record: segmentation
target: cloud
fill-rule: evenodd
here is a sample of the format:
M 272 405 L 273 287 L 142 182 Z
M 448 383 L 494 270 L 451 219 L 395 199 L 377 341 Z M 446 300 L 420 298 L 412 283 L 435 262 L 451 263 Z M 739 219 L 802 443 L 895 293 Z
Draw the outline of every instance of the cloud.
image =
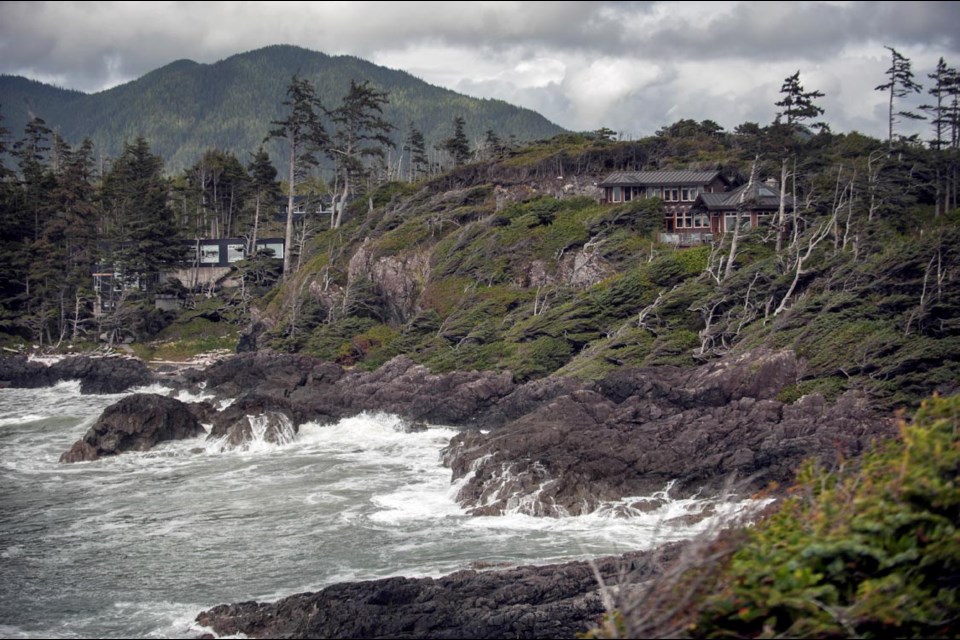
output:
M 954 66 L 960 61 L 960 2 L 498 2 L 441 3 L 403 2 L 8 2 L 0 3 L 0 73 L 17 74 L 91 92 L 127 81 L 179 58 L 205 63 L 271 44 L 294 44 L 332 54 L 352 54 L 410 72 L 427 81 L 473 95 L 503 99 L 535 109 L 565 127 L 580 130 L 608 126 L 640 136 L 681 117 L 712 118 L 728 128 L 746 120 L 771 121 L 781 80 L 799 69 L 806 87 L 825 91 L 826 118 L 838 129 L 858 128 L 879 135 L 885 126 L 875 115 L 883 97 L 873 91 L 890 63 L 883 45 L 895 46 L 914 61 L 914 73 L 921 79 L 942 54 Z

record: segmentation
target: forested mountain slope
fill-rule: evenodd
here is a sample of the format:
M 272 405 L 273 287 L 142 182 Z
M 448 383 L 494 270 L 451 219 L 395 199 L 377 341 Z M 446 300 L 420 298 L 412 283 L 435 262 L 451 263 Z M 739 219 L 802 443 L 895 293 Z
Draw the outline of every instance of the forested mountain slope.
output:
M 512 136 L 522 141 L 549 137 L 563 130 L 535 112 L 495 100 L 473 98 L 427 84 L 406 72 L 385 68 L 351 56 L 332 56 L 296 47 L 279 45 L 239 54 L 213 64 L 201 64 L 188 60 L 175 61 L 136 80 L 108 90 L 88 95 L 56 88 L 15 76 L 0 76 L 0 102 L 8 129 L 19 133 L 31 117 L 40 117 L 72 145 L 89 136 L 101 154 L 119 156 L 124 144 L 142 135 L 165 162 L 166 171 L 175 172 L 193 164 L 210 147 L 246 156 L 267 136 L 271 121 L 281 119 L 286 88 L 295 73 L 317 87 L 317 94 L 324 105 L 334 109 L 352 81 L 368 81 L 389 93 L 390 104 L 385 108 L 384 117 L 398 128 L 395 142 L 400 145 L 411 123 L 424 134 L 428 147 L 453 135 L 453 119 L 459 115 L 466 121 L 465 132 L 471 140 L 480 140 L 486 130 L 492 130 L 505 140 Z

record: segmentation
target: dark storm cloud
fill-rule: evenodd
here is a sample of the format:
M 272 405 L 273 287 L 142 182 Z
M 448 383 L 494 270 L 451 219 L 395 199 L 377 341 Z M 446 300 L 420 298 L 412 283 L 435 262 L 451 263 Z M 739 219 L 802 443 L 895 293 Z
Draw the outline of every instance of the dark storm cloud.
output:
M 12 73 L 87 91 L 113 86 L 181 58 L 206 63 L 271 44 L 293 44 L 333 54 L 352 54 L 415 73 L 424 80 L 483 97 L 497 97 L 537 109 L 559 124 L 576 130 L 607 126 L 644 134 L 680 117 L 711 118 L 729 127 L 745 120 L 770 121 L 781 80 L 799 68 L 808 87 L 824 90 L 829 119 L 837 129 L 871 126 L 878 97 L 873 94 L 889 61 L 883 45 L 892 45 L 914 59 L 917 78 L 927 73 L 941 54 L 954 66 L 960 61 L 960 3 L 952 2 L 323 2 L 0 2 L 0 73 Z
M 708 3 L 698 19 L 673 19 L 635 43 L 648 55 L 665 54 L 693 59 L 709 57 L 731 57 L 753 59 L 778 59 L 801 58 L 811 61 L 828 59 L 853 45 L 878 42 L 941 48 L 945 53 L 960 51 L 960 36 L 956 27 L 960 22 L 960 2 L 857 2 L 844 5 L 806 2 L 746 2 L 737 4 L 728 12 L 712 10 Z

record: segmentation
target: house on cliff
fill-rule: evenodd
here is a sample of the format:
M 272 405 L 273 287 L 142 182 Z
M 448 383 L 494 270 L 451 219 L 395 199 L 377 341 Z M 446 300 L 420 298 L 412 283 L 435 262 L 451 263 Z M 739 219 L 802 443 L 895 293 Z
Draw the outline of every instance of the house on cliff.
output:
M 660 235 L 660 241 L 681 246 L 691 246 L 709 242 L 716 236 L 733 230 L 739 208 L 742 227 L 753 228 L 770 219 L 770 214 L 779 211 L 779 190 L 775 183 L 768 182 L 734 187 L 734 183 L 717 171 L 667 170 L 619 172 L 612 173 L 598 185 L 604 190 L 600 203 L 619 204 L 647 198 L 658 198 L 661 202 L 663 214 L 663 229 Z M 787 202 L 788 210 L 792 210 L 792 202 Z

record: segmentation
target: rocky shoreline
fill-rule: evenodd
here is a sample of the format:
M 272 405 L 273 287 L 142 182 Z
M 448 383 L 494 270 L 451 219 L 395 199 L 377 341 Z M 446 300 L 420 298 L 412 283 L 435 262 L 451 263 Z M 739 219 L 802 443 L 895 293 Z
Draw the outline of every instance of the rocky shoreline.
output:
M 623 369 L 597 382 L 554 377 L 517 385 L 509 373 L 475 372 L 433 373 L 405 357 L 397 357 L 374 372 L 351 371 L 307 356 L 260 353 L 239 354 L 162 380 L 176 389 L 233 400 L 226 409 L 146 394 L 133 395 L 113 405 L 61 461 L 70 463 L 149 447 L 164 440 L 202 435 L 201 422 L 214 425 L 210 435 L 238 446 L 251 437 L 250 416 L 264 416 L 268 439 L 286 437 L 307 421 L 330 423 L 368 410 L 397 414 L 413 425 L 422 422 L 464 427 L 442 454 L 454 480 L 465 481 L 457 501 L 473 515 L 496 515 L 512 510 L 546 518 L 589 513 L 605 503 L 622 500 L 624 508 L 647 508 L 642 499 L 631 505 L 630 497 L 649 496 L 671 483 L 671 497 L 712 496 L 731 486 L 742 497 L 773 484 L 788 484 L 801 461 L 813 457 L 828 465 L 860 453 L 871 441 L 896 434 L 892 419 L 873 410 L 866 398 L 849 392 L 831 403 L 816 393 L 787 404 L 775 399 L 782 390 L 802 379 L 804 365 L 793 352 L 759 349 L 691 369 Z M 222 634 L 241 632 L 254 637 L 557 637 L 581 631 L 602 613 L 591 568 L 581 563 L 486 572 L 459 572 L 440 579 L 402 578 L 336 585 L 314 594 L 299 594 L 270 605 L 251 603 L 221 606 L 203 613 L 198 620 Z M 14 358 L 0 359 L 0 377 L 14 386 L 41 386 L 65 379 L 79 379 L 84 393 L 113 393 L 161 379 L 140 361 L 115 358 L 69 358 L 48 367 Z

